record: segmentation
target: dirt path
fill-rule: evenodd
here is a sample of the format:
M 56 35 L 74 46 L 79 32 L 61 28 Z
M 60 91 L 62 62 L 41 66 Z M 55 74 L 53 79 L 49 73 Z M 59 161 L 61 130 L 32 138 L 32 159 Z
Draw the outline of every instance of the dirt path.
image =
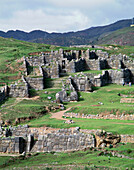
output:
M 51 118 L 55 118 L 61 120 L 68 120 L 64 118 L 62 118 L 62 117 L 65 112 L 71 109 L 72 108 L 68 108 L 68 109 L 54 113 L 50 113 L 52 114 L 51 117 Z M 113 122 L 111 123 L 117 124 L 130 125 L 134 125 L 134 123 L 123 123 Z M 86 119 L 88 118 L 84 118 L 82 119 Z
M 66 120 L 68 119 L 62 118 L 62 117 L 65 112 L 71 109 L 72 108 L 68 108 L 68 109 L 54 113 L 50 113 L 52 114 L 51 118 L 55 118 L 61 120 Z

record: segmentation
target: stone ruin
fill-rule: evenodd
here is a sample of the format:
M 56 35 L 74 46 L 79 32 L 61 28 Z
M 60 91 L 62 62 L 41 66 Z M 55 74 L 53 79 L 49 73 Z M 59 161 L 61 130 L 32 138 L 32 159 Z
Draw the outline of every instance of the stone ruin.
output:
M 62 84 L 64 84 L 61 92 L 56 95 L 56 99 L 63 101 L 78 101 L 78 96 L 77 92 L 82 91 L 91 92 L 94 86 L 103 86 L 110 83 L 123 84 L 123 82 L 130 83 L 128 82 L 134 83 L 134 60 L 125 55 L 120 54 L 118 55 L 110 55 L 106 52 L 99 50 L 95 51 L 85 50 L 87 51 L 81 50 L 78 51 L 74 50 L 67 50 L 59 49 L 59 51 L 44 52 L 36 53 L 30 53 L 28 57 L 23 57 L 23 63 L 22 67 L 24 71 L 22 79 L 15 83 L 5 87 L 0 90 L 0 101 L 3 101 L 6 96 L 15 97 L 29 97 L 29 90 L 32 89 L 38 90 L 42 90 L 47 87 L 45 82 L 46 78 L 56 79 L 69 73 L 81 72 L 74 76 L 69 77 L 67 81 Z M 115 70 L 111 70 L 103 71 L 102 74 L 97 75 L 95 74 L 82 73 L 82 71 L 89 70 L 101 70 L 103 69 L 117 69 Z M 68 85 L 68 89 L 63 87 Z
M 64 83 L 62 80 L 62 91 L 58 92 L 56 95 L 56 99 L 57 103 L 62 102 L 78 101 L 78 91 L 82 91 L 91 92 L 92 90 L 92 86 L 93 86 L 91 82 L 90 81 L 87 76 L 76 76 L 75 74 L 75 77 L 69 76 L 69 77 Z
M 18 127 L 11 127 L 7 128 L 3 127 L 0 127 L 0 153 L 15 153 L 44 152 L 63 152 L 83 150 L 96 147 L 109 147 L 107 146 L 112 145 L 114 146 L 121 141 L 121 137 L 118 135 L 116 135 L 99 130 L 95 130 L 94 132 L 91 130 L 82 130 L 78 127 L 67 129 L 62 129 L 42 128 L 30 128 L 26 125 L 21 126 L 20 124 Z
M 113 69 L 122 69 L 126 68 L 133 69 L 134 65 L 134 61 L 129 58 L 128 56 L 120 54 L 118 55 L 114 55 L 108 56 L 110 55 L 106 52 L 102 52 L 101 50 L 94 51 L 90 51 L 89 49 L 85 51 L 81 50 L 78 51 L 74 50 L 70 50 L 66 51 L 66 50 L 61 49 L 58 51 L 54 51 L 56 52 L 51 51 L 51 53 L 43 52 L 38 56 L 34 56 L 24 57 L 24 61 L 25 73 L 26 76 L 30 74 L 32 72 L 34 72 L 34 75 L 43 76 L 45 77 L 43 78 L 57 78 L 63 75 L 66 75 L 66 73 L 72 73 L 79 72 L 87 70 L 92 70 Z

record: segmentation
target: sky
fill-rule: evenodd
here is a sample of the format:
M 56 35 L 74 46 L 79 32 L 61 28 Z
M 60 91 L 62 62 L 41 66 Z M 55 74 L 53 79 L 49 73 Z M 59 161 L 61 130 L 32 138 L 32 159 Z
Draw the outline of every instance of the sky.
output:
M 130 19 L 134 17 L 134 0 L 0 0 L 0 31 L 16 30 L 20 30 L 24 31 L 29 32 L 33 30 L 41 30 L 49 32 L 65 32 L 83 30 L 91 27 L 107 25 L 122 19 Z

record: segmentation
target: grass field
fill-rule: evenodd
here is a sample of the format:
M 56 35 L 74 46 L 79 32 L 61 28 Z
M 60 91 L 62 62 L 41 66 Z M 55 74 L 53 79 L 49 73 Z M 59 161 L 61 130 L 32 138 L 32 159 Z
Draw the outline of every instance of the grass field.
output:
M 33 156 L 22 157 L 18 158 L 0 157 L 0 168 L 3 169 L 13 169 L 11 168 L 20 169 L 28 167 L 26 168 L 42 169 L 46 169 L 48 170 L 56 168 L 60 169 L 75 169 L 80 170 L 94 169 L 101 168 L 99 169 L 110 168 L 118 168 L 124 170 L 127 168 L 131 169 L 134 168 L 134 163 L 133 159 L 120 158 L 111 156 L 112 155 L 98 156 L 98 154 L 102 151 L 98 151 L 90 149 L 91 150 L 86 151 L 82 151 L 66 153 L 53 153 L 55 152 L 47 153 L 43 153 L 33 154 Z M 119 144 L 120 145 L 116 148 L 111 148 L 113 149 L 105 148 L 108 150 L 118 150 L 118 153 L 123 154 L 130 157 L 134 157 L 134 144 L 129 144 L 125 145 Z M 131 154 L 128 153 L 131 151 Z
M 20 100 L 18 103 L 16 99 L 12 98 L 7 99 L 7 101 L 1 105 L 1 115 L 3 119 L 4 120 L 9 119 L 13 121 L 18 117 L 22 117 L 35 116 L 38 118 L 34 120 L 31 120 L 28 124 L 31 126 L 35 126 L 39 127 L 44 125 L 47 126 L 57 128 L 68 128 L 74 126 L 78 126 L 82 128 L 83 129 L 103 129 L 107 131 L 116 132 L 120 134 L 133 134 L 134 128 L 134 126 L 130 124 L 134 122 L 133 121 L 125 120 L 106 120 L 82 119 L 78 118 L 80 119 L 73 118 L 73 119 L 75 123 L 71 125 L 65 124 L 64 124 L 62 120 L 51 119 L 49 114 L 46 113 L 46 111 L 45 107 L 48 106 L 56 105 L 55 103 L 51 103 L 51 100 L 47 100 L 49 95 L 54 101 L 55 99 L 55 94 L 61 89 L 49 89 L 49 88 L 42 91 L 38 91 L 36 92 L 39 97 L 37 100 Z M 95 92 L 91 93 L 80 92 L 80 96 L 82 96 L 78 102 L 72 103 L 64 103 L 65 107 L 68 108 L 72 108 L 71 111 L 76 113 L 93 114 L 106 113 L 106 111 L 109 115 L 110 113 L 115 114 L 118 112 L 118 114 L 123 114 L 121 113 L 128 114 L 128 113 L 132 114 L 134 113 L 133 104 L 129 104 L 121 103 L 120 102 L 121 97 L 116 94 L 120 93 L 124 93 L 129 95 L 133 95 L 134 87 L 134 86 L 128 87 L 130 86 L 124 86 L 112 84 L 112 85 L 102 87 L 98 88 Z M 100 102 L 104 103 L 104 105 L 99 106 L 95 106 Z M 45 94 L 45 91 L 47 91 L 47 94 Z
M 19 77 L 17 77 L 20 71 L 21 74 L 20 65 L 23 63 L 21 62 L 18 63 L 17 60 L 18 59 L 22 58 L 24 56 L 28 56 L 28 53 L 42 51 L 52 51 L 50 50 L 56 47 L 54 46 L 52 47 L 51 45 L 43 44 L 32 43 L 16 40 L 12 38 L 4 38 L 0 37 L 0 83 L 2 86 L 5 82 L 6 84 L 9 83 L 14 82 L 14 81 L 19 79 Z
M 52 105 L 52 104 L 51 101 L 46 97 L 50 96 L 54 101 L 55 97 L 55 94 L 61 89 L 48 89 L 50 90 L 45 89 L 47 90 L 38 91 L 37 90 L 36 95 L 40 95 L 40 98 L 35 100 L 31 98 L 31 100 L 21 99 L 9 98 L 2 103 L 0 108 L 1 116 L 3 120 L 7 120 L 7 119 L 12 121 L 13 122 L 16 118 L 25 117 L 34 116 L 39 117 L 44 115 L 45 113 L 46 115 L 46 106 Z M 48 93 L 46 94 L 43 92 L 48 91 Z M 55 102 L 53 105 L 56 105 Z
M 27 124 L 33 127 L 40 127 L 44 126 L 56 128 L 65 128 L 76 127 L 80 127 L 82 129 L 102 129 L 111 132 L 115 132 L 119 134 L 128 134 L 132 135 L 134 131 L 134 125 L 132 125 L 133 121 L 125 120 L 105 120 L 101 119 L 96 120 L 96 119 L 72 118 L 72 120 L 76 123 L 72 124 L 68 124 L 70 125 L 64 123 L 64 120 L 59 120 L 51 118 L 50 119 L 50 115 L 46 115 L 38 119 L 32 120 Z
M 134 113 L 133 104 L 120 103 L 120 101 L 121 97 L 117 95 L 119 94 L 117 93 L 126 94 L 130 97 L 133 96 L 134 86 L 134 85 L 130 87 L 128 86 L 123 86 L 114 84 L 110 84 L 110 85 L 99 87 L 92 93 L 80 92 L 80 101 L 79 101 L 76 103 L 64 103 L 68 106 L 66 107 L 72 107 L 72 109 L 71 111 L 75 113 L 92 114 L 96 114 L 108 112 L 114 114 L 119 113 L 132 114 Z M 103 105 L 99 106 L 95 106 L 99 104 L 97 103 L 102 101 Z

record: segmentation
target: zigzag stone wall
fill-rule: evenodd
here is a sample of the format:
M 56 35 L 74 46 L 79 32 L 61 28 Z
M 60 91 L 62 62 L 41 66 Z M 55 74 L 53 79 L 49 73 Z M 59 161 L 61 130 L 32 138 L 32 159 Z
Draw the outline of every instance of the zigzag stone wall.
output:
M 54 133 L 49 133 L 45 135 L 40 135 L 38 136 L 38 140 L 32 149 L 31 152 L 49 152 L 54 151 L 58 152 L 65 151 L 70 151 L 81 150 L 86 148 L 95 147 L 95 140 L 93 136 L 89 134 L 80 133 L 80 132 L 76 130 L 72 133 L 70 129 L 62 129 Z
M 5 128 L 0 127 L 0 153 L 21 153 L 25 151 L 26 152 L 51 152 L 74 151 L 80 150 L 87 149 L 91 147 L 101 146 L 101 141 L 100 139 L 98 144 L 97 140 L 103 137 L 103 142 L 109 145 L 110 143 L 114 144 L 118 143 L 121 139 L 121 142 L 128 143 L 126 142 L 134 143 L 134 135 L 121 135 L 121 138 L 120 137 L 119 135 L 114 135 L 111 133 L 105 132 L 104 131 L 102 136 L 102 130 L 91 130 L 81 129 L 80 131 L 79 127 L 68 129 L 62 129 L 42 128 L 30 128 L 29 129 L 27 125 L 22 126 Z
M 11 137 L 13 138 L 8 137 L 2 138 L 0 136 L 0 153 L 22 153 L 25 149 L 25 143 L 23 138 L 21 137 Z

